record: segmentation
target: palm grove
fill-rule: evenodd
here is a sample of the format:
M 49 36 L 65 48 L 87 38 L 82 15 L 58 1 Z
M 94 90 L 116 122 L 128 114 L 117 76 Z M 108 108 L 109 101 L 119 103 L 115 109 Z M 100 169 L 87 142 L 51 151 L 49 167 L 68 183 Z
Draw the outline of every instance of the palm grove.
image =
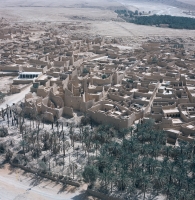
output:
M 124 10 L 116 10 L 115 12 L 122 18 L 126 21 L 128 22 L 137 24 L 142 25 L 157 26 L 166 25 L 170 28 L 179 29 L 185 29 L 194 30 L 195 28 L 195 19 L 190 17 L 185 17 L 166 15 L 159 15 L 153 14 L 155 15 L 150 15 L 150 13 L 146 15 L 141 12 L 135 11 L 135 12 Z
M 179 140 L 179 146 L 172 146 L 166 145 L 166 136 L 163 131 L 154 129 L 154 123 L 152 120 L 148 120 L 144 123 L 138 125 L 134 131 L 132 127 L 128 130 L 116 131 L 115 136 L 123 137 L 120 140 L 116 139 L 107 139 L 112 133 L 113 128 L 106 126 L 96 129 L 98 130 L 96 134 L 101 138 L 101 133 L 104 139 L 95 141 L 95 144 L 99 142 L 101 146 L 99 156 L 91 157 L 90 162 L 85 168 L 83 174 L 85 181 L 89 182 L 91 187 L 95 187 L 106 193 L 114 194 L 123 199 L 152 199 L 160 194 L 165 195 L 169 199 L 179 199 L 183 200 L 190 199 L 194 199 L 195 195 L 195 143 L 187 143 Z M 130 131 L 130 137 L 126 136 Z
M 149 199 L 159 195 L 164 195 L 169 199 L 182 199 L 180 200 L 194 199 L 195 191 L 195 143 L 187 143 L 183 141 L 179 141 L 177 146 L 166 145 L 166 134 L 161 130 L 156 130 L 154 121 L 150 119 L 142 121 L 134 126 L 127 129 L 118 130 L 111 126 L 107 125 L 96 125 L 86 116 L 83 117 L 80 124 L 63 123 L 57 122 L 55 126 L 43 123 L 40 117 L 35 114 L 31 116 L 25 116 L 24 108 L 11 109 L 7 108 L 7 110 L 1 113 L 5 127 L 0 129 L 0 154 L 6 158 L 6 161 L 30 167 L 42 172 L 51 174 L 57 171 L 60 176 L 75 180 L 79 180 L 82 176 L 84 181 L 89 183 L 89 188 L 100 191 L 107 194 L 120 197 L 123 199 Z M 12 127 L 16 130 L 10 133 L 6 126 Z

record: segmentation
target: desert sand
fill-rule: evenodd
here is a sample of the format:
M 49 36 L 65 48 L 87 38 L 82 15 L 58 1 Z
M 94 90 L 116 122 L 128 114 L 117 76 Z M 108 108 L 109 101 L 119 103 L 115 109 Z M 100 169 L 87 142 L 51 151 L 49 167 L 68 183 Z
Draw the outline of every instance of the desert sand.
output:
M 13 168 L 8 164 L 3 167 L 1 167 L 0 172 L 0 200 L 55 200 L 81 200 L 94 199 L 91 197 L 87 197 L 87 196 L 84 191 L 85 190 L 87 186 L 85 185 L 79 189 L 74 188 L 76 187 L 70 186 L 64 187 L 64 186 L 35 176 L 29 173 L 24 173 L 22 170 L 14 168 Z

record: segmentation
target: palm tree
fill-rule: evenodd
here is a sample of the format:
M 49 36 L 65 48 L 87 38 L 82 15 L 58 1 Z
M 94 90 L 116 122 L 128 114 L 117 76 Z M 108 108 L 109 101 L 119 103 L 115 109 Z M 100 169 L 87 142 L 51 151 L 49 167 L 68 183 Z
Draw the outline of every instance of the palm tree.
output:
M 98 140 L 95 139 L 94 143 L 95 145 L 96 159 L 97 157 L 97 152 L 99 147 L 99 143 L 100 144 Z
M 22 146 L 22 150 L 25 157 L 25 146 L 26 148 L 28 144 L 27 143 L 25 140 L 21 140 L 20 142 L 20 146 Z
M 92 165 L 88 165 L 87 167 L 86 165 L 82 174 L 83 177 L 85 182 L 90 183 L 90 186 L 94 184 L 94 183 L 97 179 L 98 175 L 98 171 L 96 167 Z
M 131 137 L 132 139 L 134 127 L 132 125 L 129 129 L 129 130 L 131 134 Z
M 145 173 L 142 173 L 141 177 L 142 187 L 144 195 L 144 198 L 143 199 L 145 200 L 146 196 L 146 192 L 149 187 L 151 186 L 150 183 L 150 178 L 148 174 L 146 173 L 148 172 L 143 172 Z

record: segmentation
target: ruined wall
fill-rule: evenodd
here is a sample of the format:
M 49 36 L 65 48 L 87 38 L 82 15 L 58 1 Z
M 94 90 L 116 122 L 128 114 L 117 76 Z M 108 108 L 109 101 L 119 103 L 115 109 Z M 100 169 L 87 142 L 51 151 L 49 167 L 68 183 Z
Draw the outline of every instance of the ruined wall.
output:
M 185 115 L 181 110 L 180 112 L 180 116 L 183 121 L 187 123 L 187 121 L 188 123 L 190 119 L 187 117 Z
M 47 97 L 41 100 L 43 101 L 41 103 L 47 106 L 47 105 L 49 101 L 49 97 Z
M 103 85 L 107 85 L 112 83 L 112 75 L 110 76 L 109 77 L 105 79 L 102 79 L 100 78 L 101 79 L 93 78 L 93 81 L 94 85 L 103 86 Z
M 28 84 L 33 83 L 33 79 L 17 79 L 17 78 L 13 80 L 13 84 L 17 85 L 22 84 Z
M 46 81 L 48 82 L 45 82 L 44 86 L 48 88 L 49 86 L 50 88 L 50 80 Z
M 168 98 L 171 99 L 172 97 L 175 98 L 175 94 L 166 94 L 158 93 L 157 92 L 156 97 Z
M 45 68 L 30 67 L 23 67 L 23 71 L 26 72 L 37 72 L 46 73 L 47 69 L 47 66 L 43 67 Z
M 182 103 L 184 104 L 180 104 L 179 103 L 178 108 L 180 112 L 180 116 L 183 121 L 187 123 L 190 122 L 195 121 L 195 118 L 190 118 L 186 116 L 182 110 L 182 106 L 184 105 L 186 107 L 195 107 L 195 104 L 193 103 Z
M 73 108 L 75 110 L 80 110 L 80 106 L 83 101 L 83 97 L 73 96 L 73 95 L 70 91 L 66 89 L 65 92 L 64 100 L 64 104 L 65 106 Z
M 30 107 L 26 105 L 25 108 L 25 114 L 29 115 L 33 114 L 34 110 L 35 111 L 33 107 Z
M 134 92 L 134 96 L 135 98 L 138 97 L 144 97 L 151 98 L 152 94 L 139 92 Z
M 66 66 L 65 62 L 61 61 L 54 61 L 53 64 L 54 62 L 54 67 L 65 67 Z
M 167 140 L 171 141 L 169 139 L 175 139 L 176 140 L 178 138 L 179 134 L 177 133 L 175 133 L 169 130 L 165 130 L 166 135 L 167 133 L 168 138 Z M 174 142 L 174 141 L 173 140 L 173 142 Z
M 70 117 L 74 117 L 73 109 L 69 107 L 65 106 L 63 111 L 63 115 L 66 115 Z
M 159 81 L 156 85 L 154 90 L 152 94 L 151 95 L 149 103 L 146 107 L 145 111 L 144 109 L 144 114 L 148 113 L 149 112 L 155 98 L 159 87 L 160 86 L 160 82 Z
M 72 64 L 77 67 L 78 67 L 83 63 L 83 59 L 80 59 L 76 61 Z
M 86 93 L 86 97 L 87 95 L 86 99 L 87 101 L 94 100 L 97 102 L 100 101 L 103 97 L 103 92 L 101 92 L 98 94 Z
M 69 74 L 65 80 L 64 79 L 62 83 L 64 91 L 66 88 L 67 90 L 69 79 Z
M 56 117 L 58 119 L 62 116 L 63 112 L 63 108 L 58 109 L 49 107 L 48 108 L 47 104 L 44 104 L 44 100 L 43 99 L 41 106 L 41 110 L 44 115 L 45 111 L 46 113 L 49 112 L 47 113 L 52 113 L 54 117 Z
M 31 92 L 29 92 L 29 93 L 25 95 L 25 99 L 28 99 L 33 97 Z
M 90 110 L 93 112 L 101 109 L 102 105 L 101 107 L 101 104 L 97 103 L 99 104 L 93 106 Z
M 155 113 L 162 113 L 162 106 L 154 106 L 151 108 L 151 112 L 152 111 Z
M 178 99 L 162 98 L 160 99 L 154 99 L 154 102 L 157 103 L 159 102 L 160 105 L 161 101 L 163 103 L 176 103 L 177 106 L 178 104 Z
M 5 65 L 7 66 L 1 66 L 0 64 L 0 71 L 9 72 L 17 72 L 22 71 L 22 66 L 9 66 Z
M 97 86 L 93 88 L 88 88 L 88 92 L 91 93 L 102 92 L 104 87 L 102 86 Z
M 64 61 L 65 67 L 69 67 L 70 63 L 70 59 L 72 58 L 69 57 L 62 57 L 62 61 Z
M 154 119 L 157 123 L 158 122 L 162 121 L 162 118 L 165 116 L 162 114 L 147 114 L 147 117 Z
M 166 128 L 170 128 L 174 127 L 172 121 L 172 119 L 170 119 L 162 118 L 162 122 L 158 124 L 159 128 L 161 129 Z
M 149 101 L 145 101 L 137 99 L 132 99 L 131 102 L 134 103 L 142 105 L 147 105 L 145 106 L 149 105 Z
M 171 77 L 167 77 L 165 76 L 163 77 L 164 81 L 171 81 L 172 82 L 176 81 L 176 78 Z
M 58 96 L 54 95 L 52 91 L 50 91 L 49 96 L 50 100 L 52 100 L 55 105 L 55 106 L 60 108 L 64 107 L 64 102 L 62 98 Z
M 195 135 L 195 131 L 186 127 L 182 126 L 181 125 L 181 130 L 184 135 L 185 133 L 185 137 L 186 136 L 194 135 L 193 136 Z
M 118 104 L 108 101 L 101 101 L 100 103 L 94 106 L 90 109 L 87 112 L 93 120 L 100 124 L 109 124 L 114 126 L 118 128 L 126 128 L 132 125 L 136 119 L 136 117 L 143 116 L 144 115 L 139 113 L 139 116 L 138 115 L 136 116 L 135 113 L 130 113 L 128 109 L 126 109 Z M 105 109 L 104 105 L 106 104 L 111 104 L 116 105 L 119 109 L 120 110 L 126 110 L 129 115 L 128 118 L 123 118 L 114 116 L 106 115 L 106 113 L 98 111 L 100 110 L 104 110 Z
M 46 65 L 44 66 L 48 65 L 48 62 L 34 59 L 30 59 L 29 62 L 30 64 L 37 65 Z
M 162 79 L 164 78 L 160 75 L 158 76 L 159 75 L 154 75 L 154 74 L 150 76 L 144 76 L 144 80 L 157 81 L 161 80 Z
M 188 87 L 186 87 L 186 90 L 191 103 L 195 103 L 195 96 L 191 95 L 194 94 L 193 92 L 192 94 L 190 90 L 188 90 Z
M 123 77 L 124 78 L 125 73 L 122 74 L 116 73 L 113 75 L 113 83 L 114 85 L 119 84 L 123 83 L 122 82 Z
M 37 90 L 37 96 L 39 96 L 45 98 L 47 96 L 48 96 L 49 91 L 47 91 L 43 88 L 45 87 L 39 87 Z
M 70 79 L 72 79 L 77 76 L 78 73 L 77 70 L 76 68 L 75 71 L 74 69 L 70 75 Z
M 96 111 L 94 112 L 90 110 L 88 110 L 88 113 L 93 120 L 100 124 L 109 124 L 114 126 L 118 128 L 126 128 L 130 126 L 131 124 L 132 126 L 131 121 L 132 121 L 131 119 L 127 120 L 119 119 L 121 118 L 116 118 L 109 116 L 104 113 L 103 113 Z
M 110 93 L 108 94 L 108 98 L 109 98 L 114 101 L 123 101 L 126 99 L 124 97 Z
M 174 105 L 170 105 L 162 106 L 162 109 L 171 109 L 176 108 L 176 103 L 172 104 Z
M 180 139 L 187 142 L 194 142 L 194 138 L 185 137 L 185 136 L 180 135 L 179 134 L 178 139 Z
M 94 104 L 95 103 L 94 100 L 89 100 L 91 101 L 83 102 L 81 103 L 80 107 L 80 111 L 84 113 L 88 111 L 87 110 L 91 108 Z
M 137 113 L 133 113 L 135 114 L 135 118 L 134 121 L 137 120 L 142 119 L 144 117 L 144 113 L 145 112 L 141 111 Z
M 185 103 L 190 103 L 189 98 L 182 98 L 178 99 L 178 104 Z
M 51 91 L 55 94 L 58 90 L 58 86 L 55 82 L 54 84 L 53 82 L 51 90 L 49 91 Z
M 53 113 L 49 112 L 46 112 L 42 114 L 42 118 L 43 122 L 50 122 L 54 123 L 54 117 Z

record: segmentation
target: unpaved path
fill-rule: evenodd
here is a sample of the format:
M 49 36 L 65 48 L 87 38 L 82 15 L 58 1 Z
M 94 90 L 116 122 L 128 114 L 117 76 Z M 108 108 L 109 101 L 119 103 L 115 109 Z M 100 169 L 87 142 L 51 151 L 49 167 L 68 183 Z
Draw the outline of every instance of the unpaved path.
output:
M 81 200 L 94 199 L 92 198 L 88 198 L 86 194 L 85 193 L 86 185 L 80 189 L 78 189 L 72 186 L 68 186 L 64 189 L 62 185 L 46 180 L 47 179 L 40 179 L 39 177 L 35 178 L 32 174 L 27 173 L 23 173 L 23 171 L 18 169 L 12 169 L 9 165 L 5 165 L 4 167 L 0 169 L 0 200 L 55 200 Z
M 27 87 L 19 93 L 15 94 L 5 97 L 5 101 L 1 104 L 0 105 L 0 111 L 3 107 L 4 110 L 7 106 L 8 105 L 10 106 L 14 104 L 12 103 L 17 103 L 23 100 L 24 99 L 26 94 L 30 92 L 30 87 L 33 85 L 31 85 Z

